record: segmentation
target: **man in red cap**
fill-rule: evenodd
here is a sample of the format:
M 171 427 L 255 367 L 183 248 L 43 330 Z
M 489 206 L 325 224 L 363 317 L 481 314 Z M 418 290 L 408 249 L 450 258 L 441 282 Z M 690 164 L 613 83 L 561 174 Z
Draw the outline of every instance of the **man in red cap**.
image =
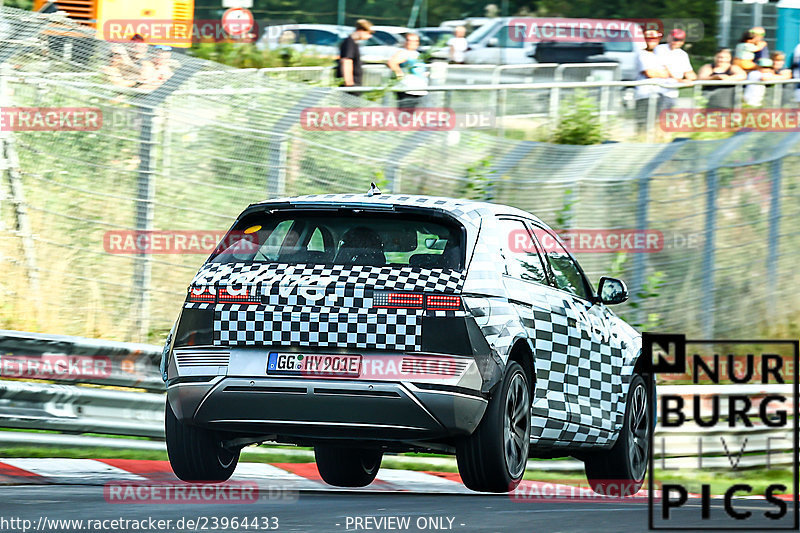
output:
M 648 28 L 644 33 L 645 48 L 639 51 L 637 62 L 637 81 L 650 79 L 654 79 L 666 81 L 670 76 L 662 58 L 655 55 L 654 51 L 661 39 L 662 35 L 658 30 Z M 656 108 L 654 109 L 656 121 L 659 113 L 665 108 L 665 100 L 664 93 L 667 89 L 658 84 L 642 84 L 635 87 L 636 116 L 637 132 L 642 133 L 646 130 L 648 114 L 651 102 L 655 102 Z
M 688 54 L 682 48 L 685 43 L 686 34 L 684 30 L 677 28 L 670 32 L 667 43 L 661 44 L 655 48 L 654 53 L 660 58 L 670 74 L 670 78 L 676 82 L 683 82 L 685 83 L 695 81 L 697 77 L 691 65 Z M 667 99 L 666 107 L 669 108 L 673 107 L 678 97 L 678 88 L 665 90 L 665 96 Z

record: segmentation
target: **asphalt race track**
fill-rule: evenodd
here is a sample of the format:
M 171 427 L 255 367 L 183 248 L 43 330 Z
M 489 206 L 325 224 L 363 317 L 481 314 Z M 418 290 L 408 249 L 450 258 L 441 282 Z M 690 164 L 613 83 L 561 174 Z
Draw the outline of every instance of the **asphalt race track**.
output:
M 0 505 L 3 519 L 17 518 L 31 520 L 33 531 L 43 516 L 49 519 L 146 519 L 179 521 L 206 518 L 205 530 L 212 531 L 212 517 L 239 518 L 278 517 L 278 531 L 317 532 L 367 531 L 438 531 L 442 530 L 492 532 L 640 532 L 648 529 L 647 503 L 590 502 L 515 502 L 506 495 L 462 494 L 427 494 L 355 491 L 349 492 L 301 491 L 293 501 L 273 501 L 250 504 L 159 504 L 109 504 L 104 498 L 103 487 L 79 485 L 0 486 Z M 691 501 L 669 522 L 676 527 L 692 527 L 698 524 L 701 503 Z M 721 500 L 713 500 L 710 520 L 704 526 L 728 527 L 730 523 L 723 515 Z M 737 501 L 737 510 L 750 510 L 756 515 L 773 508 L 759 501 Z M 408 517 L 407 527 L 397 520 L 378 522 L 381 517 Z M 373 518 L 357 527 L 355 517 Z M 68 528 L 58 529 L 51 527 L 46 531 L 76 531 Z M 7 526 L 1 531 L 22 531 Z M 198 521 L 195 530 L 204 530 Z

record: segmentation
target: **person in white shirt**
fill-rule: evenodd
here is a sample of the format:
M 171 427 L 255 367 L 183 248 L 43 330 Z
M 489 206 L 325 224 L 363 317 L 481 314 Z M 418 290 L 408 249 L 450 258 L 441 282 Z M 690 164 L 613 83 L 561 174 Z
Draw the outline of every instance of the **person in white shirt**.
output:
M 688 83 L 696 80 L 697 76 L 693 70 L 688 54 L 682 48 L 685 42 L 686 35 L 684 30 L 680 29 L 673 29 L 670 33 L 668 42 L 657 46 L 653 52 L 662 60 L 670 75 L 670 78 L 676 83 Z M 665 91 L 664 95 L 667 100 L 664 104 L 669 108 L 674 106 L 679 95 L 677 87 Z
M 450 63 L 463 64 L 465 60 L 465 53 L 467 50 L 469 45 L 465 37 L 466 33 L 466 28 L 463 26 L 457 26 L 454 31 L 454 37 L 448 40 L 449 56 Z
M 662 59 L 655 55 L 654 50 L 660 41 L 662 34 L 656 30 L 646 30 L 644 33 L 645 49 L 639 51 L 637 59 L 637 80 L 657 79 L 662 80 L 669 78 L 669 73 Z M 664 88 L 654 84 L 643 84 L 636 86 L 635 90 L 637 131 L 644 132 L 646 124 L 651 95 L 656 95 L 656 119 L 663 108 Z
M 779 75 L 775 74 L 773 68 L 774 62 L 769 58 L 762 58 L 757 61 L 758 68 L 748 73 L 747 79 L 751 81 L 772 81 L 777 79 L 781 79 Z M 760 84 L 752 84 L 746 86 L 744 90 L 743 99 L 745 104 L 752 107 L 760 107 L 762 106 L 767 87 Z
M 792 78 L 800 78 L 800 43 L 795 48 L 792 54 L 791 59 L 791 63 L 789 66 L 792 70 Z M 800 102 L 800 87 L 799 85 L 795 92 L 795 102 Z

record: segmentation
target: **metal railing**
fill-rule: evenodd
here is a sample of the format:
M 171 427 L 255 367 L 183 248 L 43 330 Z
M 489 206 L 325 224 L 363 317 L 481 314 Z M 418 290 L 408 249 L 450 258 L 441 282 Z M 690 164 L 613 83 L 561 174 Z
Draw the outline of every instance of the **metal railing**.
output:
M 679 90 L 678 107 L 688 109 L 700 109 L 706 107 L 701 100 L 705 88 L 713 91 L 715 87 L 732 91 L 729 106 L 713 106 L 714 109 L 728 108 L 738 110 L 747 107 L 742 100 L 743 91 L 749 86 L 762 86 L 766 88 L 763 103 L 778 108 L 794 105 L 792 92 L 799 79 L 760 81 L 745 80 L 741 81 L 704 80 L 678 86 L 665 84 L 656 80 L 525 83 L 480 84 L 468 85 L 431 85 L 425 90 L 434 97 L 429 98 L 425 105 L 451 107 L 458 112 L 468 112 L 491 107 L 497 119 L 517 119 L 526 118 L 556 121 L 563 115 L 563 108 L 578 91 L 595 100 L 598 116 L 604 119 L 615 117 L 622 123 L 640 123 L 641 131 L 647 134 L 647 141 L 652 141 L 658 128 L 658 94 L 652 93 L 647 99 L 647 105 L 640 119 L 636 114 L 635 88 L 642 86 L 654 86 Z M 346 90 L 351 93 L 380 91 L 399 92 L 398 88 L 368 87 L 350 87 Z M 488 106 L 486 97 L 474 98 L 473 93 L 489 93 Z M 384 104 L 390 104 L 389 99 L 384 99 Z
M 611 81 L 621 79 L 621 67 L 617 62 L 577 63 L 541 63 L 502 65 L 455 65 L 442 62 L 433 62 L 429 64 L 431 84 L 463 85 L 517 83 L 540 83 L 566 81 L 596 81 L 600 79 Z M 334 86 L 336 82 L 334 66 L 317 66 L 315 67 L 278 67 L 257 69 L 261 75 L 290 81 L 309 83 L 324 86 Z M 363 82 L 364 86 L 383 87 L 391 83 L 393 79 L 393 72 L 384 64 L 364 64 L 363 69 Z

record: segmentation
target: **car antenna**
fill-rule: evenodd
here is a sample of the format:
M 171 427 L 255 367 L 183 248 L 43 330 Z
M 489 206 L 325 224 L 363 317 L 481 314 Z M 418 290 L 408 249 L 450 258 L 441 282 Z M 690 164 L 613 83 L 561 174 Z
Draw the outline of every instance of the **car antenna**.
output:
M 370 190 L 367 192 L 367 196 L 370 197 L 377 195 L 381 195 L 382 194 L 380 190 L 373 181 L 371 184 Z

